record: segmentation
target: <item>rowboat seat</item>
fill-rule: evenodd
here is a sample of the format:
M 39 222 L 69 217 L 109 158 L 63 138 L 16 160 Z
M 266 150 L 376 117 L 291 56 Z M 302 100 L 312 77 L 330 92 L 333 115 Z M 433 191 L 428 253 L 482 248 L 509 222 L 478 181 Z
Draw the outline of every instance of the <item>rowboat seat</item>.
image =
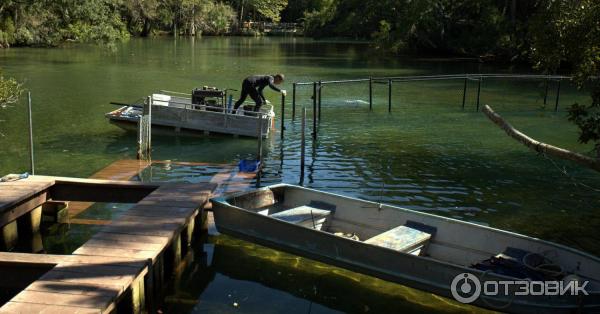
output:
M 366 243 L 383 247 L 398 251 L 415 255 L 422 255 L 424 252 L 427 244 L 434 235 L 436 231 L 436 228 L 408 220 L 406 224 L 389 230 L 364 241 Z
M 282 211 L 269 215 L 271 217 L 284 221 L 302 226 L 309 228 L 312 228 L 317 230 L 321 230 L 327 219 L 331 215 L 331 211 L 329 210 L 320 209 L 305 205 Z

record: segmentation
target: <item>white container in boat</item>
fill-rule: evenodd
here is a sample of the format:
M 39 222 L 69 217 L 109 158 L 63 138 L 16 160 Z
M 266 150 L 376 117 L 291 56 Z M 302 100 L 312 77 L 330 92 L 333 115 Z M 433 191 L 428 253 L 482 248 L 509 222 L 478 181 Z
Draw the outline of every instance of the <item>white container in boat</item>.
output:
M 160 106 L 168 106 L 170 101 L 171 101 L 171 96 L 162 94 L 152 94 L 153 105 Z

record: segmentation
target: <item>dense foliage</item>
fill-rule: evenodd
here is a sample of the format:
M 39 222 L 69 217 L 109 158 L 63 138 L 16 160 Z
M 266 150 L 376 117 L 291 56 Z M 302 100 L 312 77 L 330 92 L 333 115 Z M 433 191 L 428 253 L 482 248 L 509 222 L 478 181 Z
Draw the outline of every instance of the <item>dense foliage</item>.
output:
M 584 143 L 594 142 L 597 154 L 600 159 L 600 3 L 596 0 L 582 0 L 580 1 L 552 1 L 544 5 L 534 17 L 532 24 L 532 57 L 537 67 L 548 72 L 555 72 L 561 69 L 573 74 L 575 81 L 581 89 L 585 88 L 591 90 L 591 104 L 574 104 L 570 109 L 568 118 L 580 128 L 580 135 L 579 140 Z
M 11 104 L 15 103 L 19 100 L 19 96 L 21 95 L 23 91 L 21 83 L 12 78 L 5 78 L 0 72 L 0 108 L 4 108 Z
M 130 36 L 148 36 L 154 33 L 165 32 L 172 34 L 184 34 L 188 35 L 209 34 L 217 35 L 234 32 L 240 20 L 250 20 L 280 21 L 281 12 L 287 5 L 287 0 L 234 0 L 228 1 L 206 0 L 3 0 L 0 3 L 0 47 L 7 47 L 13 45 L 42 46 L 54 46 L 65 41 L 110 43 L 128 38 Z

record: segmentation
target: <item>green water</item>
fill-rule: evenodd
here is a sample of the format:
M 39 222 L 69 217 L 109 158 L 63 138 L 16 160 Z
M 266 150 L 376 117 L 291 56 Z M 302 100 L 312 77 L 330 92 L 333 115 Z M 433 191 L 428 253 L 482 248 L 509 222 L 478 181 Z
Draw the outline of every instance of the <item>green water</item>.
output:
M 599 178 L 593 171 L 533 153 L 508 137 L 475 108 L 477 82 L 469 82 L 465 110 L 461 110 L 463 81 L 394 83 L 392 114 L 387 113 L 387 86 L 374 85 L 374 111 L 368 110 L 368 86 L 364 83 L 325 87 L 318 141 L 307 143 L 306 186 L 476 222 L 562 243 L 600 256 Z M 135 137 L 109 124 L 102 115 L 115 108 L 109 101 L 133 101 L 160 89 L 184 91 L 203 85 L 236 88 L 248 74 L 283 72 L 287 78 L 284 88 L 291 92 L 291 82 L 374 76 L 469 73 L 523 73 L 531 70 L 457 61 L 380 57 L 363 44 L 320 42 L 303 39 L 264 38 L 204 38 L 132 40 L 111 51 L 93 46 L 70 46 L 54 49 L 0 49 L 0 66 L 6 74 L 25 80 L 33 96 L 36 169 L 37 174 L 86 177 L 119 159 L 135 157 Z M 203 285 L 184 280 L 176 281 L 167 297 L 165 310 L 254 312 L 291 306 L 301 312 L 353 312 L 384 311 L 386 303 L 392 310 L 456 311 L 456 305 L 444 299 L 366 277 L 347 273 L 220 235 L 205 240 L 215 246 L 215 255 L 240 256 L 239 270 L 225 258 L 216 258 L 212 267 L 190 262 L 191 269 L 208 268 L 213 276 L 184 273 L 182 279 L 200 276 L 207 282 Z M 553 112 L 556 86 L 551 83 L 547 107 L 543 106 L 543 82 L 489 80 L 482 82 L 481 104 L 489 104 L 518 128 L 536 139 L 580 152 L 588 152 L 592 147 L 576 143 L 577 129 L 564 118 L 566 105 L 588 98 L 564 82 L 560 90 L 559 113 Z M 153 139 L 153 159 L 161 160 L 234 163 L 255 154 L 256 140 L 225 137 L 173 137 L 156 135 Z M 300 121 L 287 119 L 284 142 L 280 141 L 278 132 L 265 142 L 265 184 L 280 182 L 297 183 L 299 179 Z M 28 171 L 26 108 L 22 105 L 0 111 L 0 174 Z M 187 165 L 154 165 L 141 176 L 145 180 L 200 182 L 209 178 L 213 170 Z M 94 231 L 93 227 L 78 226 L 45 238 L 46 250 L 67 254 Z M 88 218 L 110 218 L 115 204 L 104 204 L 81 214 Z M 298 89 L 298 111 L 305 105 L 311 118 L 310 87 Z M 327 273 L 326 286 L 331 293 L 296 290 L 317 285 L 323 273 Z M 272 278 L 275 271 L 300 279 L 301 285 L 284 284 Z M 279 95 L 266 91 L 280 117 Z M 355 278 L 354 293 L 335 294 L 348 288 L 348 278 Z M 203 256 L 204 244 L 197 244 L 193 254 Z M 256 272 L 263 272 L 269 280 L 256 277 Z M 290 118 L 291 106 L 288 101 L 285 115 Z M 189 292 L 183 299 L 178 296 L 184 290 Z

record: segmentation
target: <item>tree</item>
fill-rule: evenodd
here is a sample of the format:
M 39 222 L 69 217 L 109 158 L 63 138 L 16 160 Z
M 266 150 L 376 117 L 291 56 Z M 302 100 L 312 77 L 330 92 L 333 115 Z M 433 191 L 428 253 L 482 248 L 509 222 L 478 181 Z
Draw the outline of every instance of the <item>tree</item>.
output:
M 586 104 L 573 104 L 569 110 L 569 120 L 575 123 L 580 129 L 579 141 L 583 143 L 594 142 L 597 157 L 600 158 L 600 23 L 600 3 L 596 0 L 582 0 L 578 1 L 562 0 L 546 1 L 534 18 L 530 36 L 532 44 L 531 55 L 536 67 L 548 73 L 555 73 L 559 71 L 569 72 L 574 76 L 574 80 L 579 89 L 589 89 L 591 93 L 591 102 Z

